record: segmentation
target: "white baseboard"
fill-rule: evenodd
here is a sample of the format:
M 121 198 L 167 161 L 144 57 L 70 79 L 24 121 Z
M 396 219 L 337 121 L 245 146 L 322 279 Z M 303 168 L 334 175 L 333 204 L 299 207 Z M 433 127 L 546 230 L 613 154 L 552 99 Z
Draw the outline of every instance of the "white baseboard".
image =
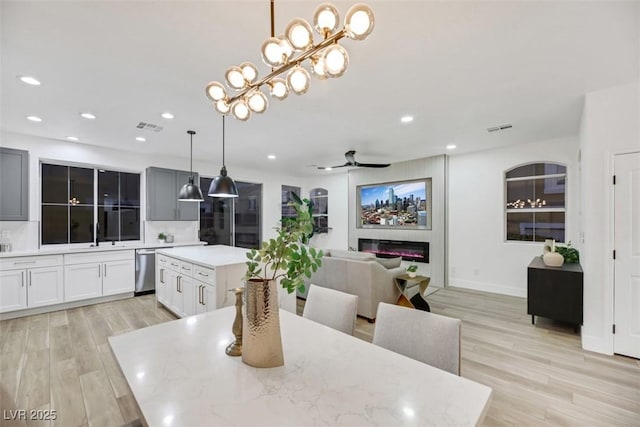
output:
M 454 278 L 449 278 L 449 286 L 451 286 L 487 292 L 526 298 L 527 294 L 526 289 L 522 289 L 500 285 Z
M 584 350 L 610 355 L 614 355 L 612 342 L 605 338 L 606 337 L 586 335 L 583 332 L 582 337 L 582 347 Z
M 128 292 L 126 293 L 120 294 L 75 301 L 33 308 L 26 309 L 10 312 L 0 314 L 0 320 L 5 320 L 27 316 L 68 309 L 84 306 L 96 304 L 134 297 L 134 292 Z

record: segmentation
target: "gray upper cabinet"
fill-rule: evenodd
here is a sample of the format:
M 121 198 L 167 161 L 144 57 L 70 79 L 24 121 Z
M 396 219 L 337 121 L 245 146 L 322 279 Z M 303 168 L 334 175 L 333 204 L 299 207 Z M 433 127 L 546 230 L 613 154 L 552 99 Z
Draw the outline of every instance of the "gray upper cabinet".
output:
M 188 182 L 189 172 L 154 167 L 150 167 L 146 169 L 147 205 L 147 220 L 154 221 L 194 221 L 198 220 L 198 213 L 199 203 L 195 202 L 184 202 L 178 201 L 178 194 L 183 185 Z M 198 174 L 194 172 L 194 182 L 199 182 Z
M 0 220 L 5 221 L 28 221 L 29 214 L 28 210 L 29 204 L 29 179 L 28 168 L 29 158 L 28 151 L 12 149 L 0 147 Z

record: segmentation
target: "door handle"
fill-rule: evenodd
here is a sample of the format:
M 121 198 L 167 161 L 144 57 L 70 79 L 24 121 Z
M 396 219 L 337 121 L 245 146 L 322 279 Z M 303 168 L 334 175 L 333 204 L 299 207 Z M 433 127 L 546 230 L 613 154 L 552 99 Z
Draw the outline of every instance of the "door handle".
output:
M 28 286 L 31 287 L 32 285 L 32 271 L 29 270 L 28 273 Z
M 104 277 L 108 276 L 107 275 L 107 265 L 105 264 L 103 264 L 104 268 Z
M 24 271 L 22 271 L 21 274 L 21 287 L 24 287 L 25 286 L 24 281 Z
M 98 265 L 98 276 L 100 279 L 101 275 L 101 265 Z
M 160 269 L 160 283 L 164 284 L 164 276 L 163 278 L 164 269 Z
M 205 298 L 205 287 L 203 284 L 201 287 L 202 301 L 202 305 L 204 306 L 206 305 Z

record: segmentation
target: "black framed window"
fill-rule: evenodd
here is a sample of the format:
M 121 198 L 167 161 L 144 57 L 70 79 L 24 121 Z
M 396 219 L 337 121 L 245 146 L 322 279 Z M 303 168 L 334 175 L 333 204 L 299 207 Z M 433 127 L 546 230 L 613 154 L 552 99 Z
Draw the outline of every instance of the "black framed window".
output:
M 41 168 L 41 219 L 41 228 L 42 244 L 95 243 L 101 241 L 123 241 L 140 239 L 140 174 L 74 166 L 42 163 Z
M 511 169 L 505 173 L 506 221 L 506 241 L 523 241 L 540 242 L 552 238 L 558 242 L 565 242 L 566 218 L 566 191 L 567 173 L 566 166 L 553 163 L 531 163 Z
M 293 201 L 291 195 L 292 193 L 300 197 L 301 195 L 301 188 L 299 187 L 285 185 L 281 185 L 281 214 L 282 218 L 290 218 L 296 216 L 295 208 L 289 204 Z
M 200 240 L 213 244 L 218 244 L 257 249 L 261 245 L 262 199 L 262 184 L 235 181 L 240 196 L 236 198 L 220 198 L 205 196 L 205 200 L 200 203 Z M 208 189 L 211 183 L 212 178 L 200 177 L 200 188 Z

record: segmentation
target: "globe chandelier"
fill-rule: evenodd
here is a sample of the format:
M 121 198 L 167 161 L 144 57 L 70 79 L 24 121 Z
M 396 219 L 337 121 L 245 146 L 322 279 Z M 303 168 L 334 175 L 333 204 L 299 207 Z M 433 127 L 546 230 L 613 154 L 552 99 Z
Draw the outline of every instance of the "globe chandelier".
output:
M 258 68 L 248 61 L 228 68 L 224 76 L 229 90 L 221 82 L 213 81 L 206 86 L 206 95 L 213 103 L 214 109 L 223 115 L 231 114 L 238 120 L 247 121 L 253 113 L 263 113 L 268 107 L 268 99 L 263 90 L 263 86 L 273 99 L 284 100 L 290 92 L 301 95 L 307 92 L 310 85 L 311 75 L 320 80 L 341 77 L 348 67 L 349 57 L 346 49 L 337 42 L 345 37 L 355 40 L 365 40 L 374 28 L 374 16 L 370 7 L 362 3 L 355 4 L 347 12 L 342 29 L 338 29 L 340 20 L 338 10 L 332 4 L 323 3 L 318 6 L 313 16 L 313 29 L 323 37 L 322 41 L 315 43 L 312 27 L 306 20 L 299 18 L 292 19 L 286 27 L 283 35 L 274 37 L 274 0 L 271 0 L 271 36 L 264 41 L 261 48 L 262 60 L 271 68 L 271 72 L 258 81 Z M 306 59 L 308 69 L 303 66 Z

